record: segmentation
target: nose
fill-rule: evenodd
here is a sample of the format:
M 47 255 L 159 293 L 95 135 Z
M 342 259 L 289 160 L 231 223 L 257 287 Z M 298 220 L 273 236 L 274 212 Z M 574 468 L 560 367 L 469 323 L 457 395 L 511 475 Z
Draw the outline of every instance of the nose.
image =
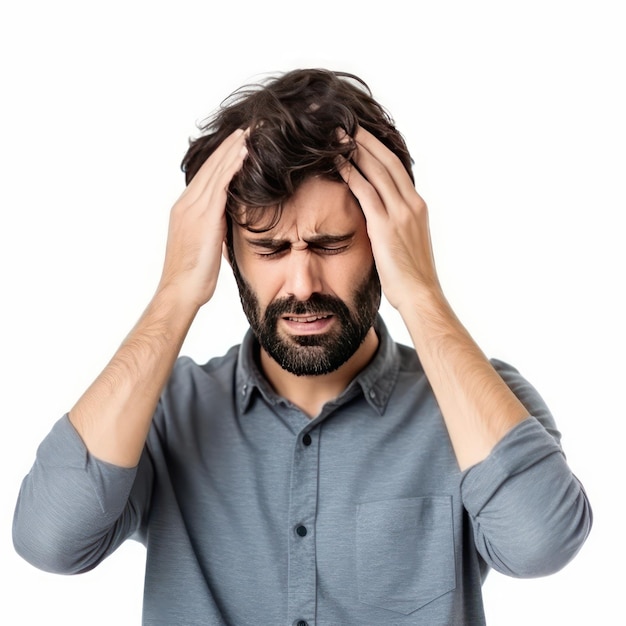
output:
M 288 296 L 292 296 L 298 300 L 303 301 L 308 300 L 313 293 L 321 293 L 323 288 L 322 271 L 318 258 L 307 249 L 294 249 L 292 248 L 289 255 L 289 262 L 286 267 L 285 286 L 285 290 Z

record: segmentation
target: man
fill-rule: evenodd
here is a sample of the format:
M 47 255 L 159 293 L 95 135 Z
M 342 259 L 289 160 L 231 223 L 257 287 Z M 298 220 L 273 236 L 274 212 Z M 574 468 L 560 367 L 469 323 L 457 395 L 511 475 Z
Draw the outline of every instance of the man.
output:
M 414 188 L 409 153 L 393 123 L 358 77 L 321 70 L 296 70 L 233 94 L 193 141 L 183 162 L 188 185 L 172 209 L 163 271 L 158 287 L 140 320 L 97 379 L 41 444 L 32 470 L 24 481 L 15 512 L 14 540 L 17 551 L 41 569 L 74 574 L 92 569 L 131 535 L 147 545 L 144 624 L 287 625 L 483 624 L 481 585 L 490 567 L 513 576 L 541 576 L 560 570 L 577 552 L 591 529 L 591 512 L 584 491 L 565 462 L 554 421 L 539 395 L 512 367 L 486 358 L 451 310 L 438 281 L 430 244 L 427 207 Z M 232 267 L 251 329 L 239 346 L 201 366 L 177 355 L 198 309 L 213 296 L 222 254 Z M 405 321 L 415 348 L 394 344 L 378 314 L 381 290 Z

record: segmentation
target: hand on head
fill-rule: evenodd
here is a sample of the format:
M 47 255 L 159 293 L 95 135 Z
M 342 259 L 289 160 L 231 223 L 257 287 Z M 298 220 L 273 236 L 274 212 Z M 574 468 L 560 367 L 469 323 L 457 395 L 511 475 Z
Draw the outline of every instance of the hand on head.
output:
M 173 207 L 171 212 L 165 261 L 159 288 L 175 288 L 180 294 L 200 307 L 210 299 L 216 287 L 224 241 L 226 236 L 226 222 L 225 211 L 228 187 L 233 177 L 241 167 L 247 155 L 246 140 L 248 132 L 238 128 L 226 138 L 206 160 L 192 179 Z
M 418 288 L 440 289 L 435 267 L 430 238 L 427 205 L 418 193 L 406 169 L 398 157 L 373 135 L 360 126 L 354 137 L 356 147 L 350 160 L 342 159 L 339 163 L 339 170 L 342 177 L 360 203 L 367 222 L 367 229 L 383 290 L 390 303 L 400 310 Z

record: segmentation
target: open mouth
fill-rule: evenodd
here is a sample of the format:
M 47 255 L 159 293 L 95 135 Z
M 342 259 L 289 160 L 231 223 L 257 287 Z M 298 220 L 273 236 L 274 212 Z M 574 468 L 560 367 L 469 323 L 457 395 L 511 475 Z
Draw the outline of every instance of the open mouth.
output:
M 311 323 L 315 322 L 319 320 L 324 320 L 329 318 L 332 316 L 329 314 L 327 315 L 321 315 L 299 316 L 286 316 L 282 319 L 292 322 L 299 323 Z
M 307 315 L 286 315 L 282 317 L 283 322 L 290 333 L 300 334 L 321 333 L 328 331 L 333 323 L 335 316 L 331 314 L 311 314 Z

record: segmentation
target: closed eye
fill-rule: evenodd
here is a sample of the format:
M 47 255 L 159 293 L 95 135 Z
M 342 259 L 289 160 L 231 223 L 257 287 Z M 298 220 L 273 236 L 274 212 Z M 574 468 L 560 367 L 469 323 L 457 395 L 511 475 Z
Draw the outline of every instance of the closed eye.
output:
M 268 252 L 259 252 L 256 254 L 260 257 L 267 259 L 277 257 L 281 255 L 290 249 L 289 245 L 281 246 L 277 248 L 271 249 L 273 248 L 265 248 Z
M 317 235 L 304 240 L 307 249 L 316 254 L 329 256 L 339 254 L 345 251 L 350 247 L 354 237 L 354 233 L 349 233 L 344 235 Z M 289 251 L 293 244 L 289 241 L 271 238 L 263 239 L 248 239 L 248 243 L 253 249 L 258 257 L 265 259 L 270 259 L 277 258 Z
M 349 246 L 347 245 L 330 247 L 326 246 L 319 246 L 310 244 L 309 248 L 313 250 L 314 252 L 325 255 L 331 255 L 338 254 L 346 250 Z

